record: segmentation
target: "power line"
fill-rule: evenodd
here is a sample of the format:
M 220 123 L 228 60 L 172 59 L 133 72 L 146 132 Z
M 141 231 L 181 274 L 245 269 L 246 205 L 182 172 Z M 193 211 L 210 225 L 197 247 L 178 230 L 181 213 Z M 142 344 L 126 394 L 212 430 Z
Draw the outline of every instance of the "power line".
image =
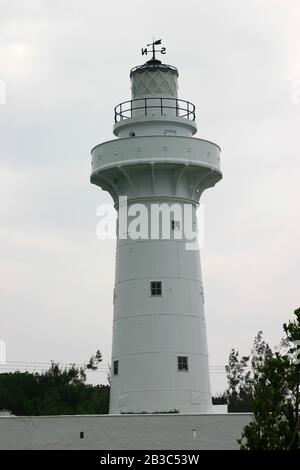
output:
M 19 365 L 21 366 L 4 365 L 0 364 L 0 372 L 2 370 L 14 372 L 15 371 L 29 371 L 27 372 L 34 371 L 41 372 L 49 370 L 47 367 L 39 366 L 33 366 Z M 109 371 L 109 367 L 103 367 L 95 370 L 89 369 L 86 370 L 86 373 L 106 373 Z M 213 374 L 221 374 L 223 375 L 227 372 L 221 370 L 217 370 L 209 369 L 210 373 Z
M 19 361 L 5 361 L 5 364 L 21 364 L 39 366 L 39 365 L 44 366 L 50 366 L 53 364 L 57 364 L 60 366 L 71 366 L 84 367 L 85 365 L 86 364 L 81 364 L 74 362 L 58 362 L 54 361 L 50 362 L 37 362 Z M 109 367 L 104 365 L 100 367 Z
M 86 365 L 83 363 L 79 363 L 73 362 L 63 363 L 54 361 L 48 362 L 40 362 L 20 361 L 6 361 L 5 360 L 4 365 L 9 364 L 16 364 L 35 365 L 42 365 L 51 366 L 52 363 L 65 366 L 75 366 L 82 367 Z M 210 369 L 218 369 L 220 368 L 225 369 L 225 365 L 212 365 L 211 364 Z M 108 365 L 101 364 L 100 367 L 108 367 Z
M 5 365 L 10 365 L 14 366 L 23 365 L 31 367 L 51 367 L 52 363 L 53 364 L 61 366 L 70 367 L 74 366 L 79 367 L 85 367 L 86 365 L 87 364 L 71 363 L 61 363 L 57 362 L 57 363 L 54 361 L 49 363 L 37 362 L 17 361 L 4 361 L 6 362 L 2 364 Z M 108 368 L 108 365 L 99 365 L 98 368 Z M 2 365 L 1 363 L 0 366 Z
M 16 371 L 25 372 L 46 372 L 50 368 L 52 364 L 57 364 L 62 367 L 66 368 L 75 367 L 82 368 L 87 365 L 83 363 L 70 362 L 66 363 L 62 363 L 54 361 L 48 362 L 41 362 L 19 361 L 7 361 L 0 365 L 0 371 L 7 372 L 12 372 Z M 226 375 L 225 366 L 223 365 L 211 365 L 209 368 L 210 373 L 216 375 Z M 89 369 L 85 369 L 86 373 L 98 373 L 103 374 L 109 372 L 110 366 L 103 364 L 99 364 L 96 370 Z

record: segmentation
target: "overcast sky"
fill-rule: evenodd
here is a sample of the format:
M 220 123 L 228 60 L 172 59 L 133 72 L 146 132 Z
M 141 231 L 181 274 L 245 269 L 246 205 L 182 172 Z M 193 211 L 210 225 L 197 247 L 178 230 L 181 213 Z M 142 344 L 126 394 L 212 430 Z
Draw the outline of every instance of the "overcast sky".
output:
M 100 203 L 110 201 L 110 196 L 89 182 L 91 148 L 101 142 L 112 139 L 113 109 L 116 104 L 130 98 L 129 70 L 144 61 L 139 51 L 153 38 L 161 38 L 167 49 L 165 61 L 179 68 L 179 97 L 194 102 L 197 110 L 198 137 L 214 141 L 221 146 L 222 181 L 203 195 L 205 219 L 205 239 L 201 256 L 204 281 L 210 362 L 212 366 L 225 365 L 231 347 L 237 348 L 244 354 L 248 353 L 255 335 L 260 329 L 272 346 L 282 337 L 282 324 L 300 304 L 300 154 L 300 0 L 170 0 L 145 2 L 140 0 L 115 1 L 87 0 L 0 0 L 0 63 L 1 97 L 5 84 L 6 100 L 0 107 L 1 132 L 0 203 L 1 292 L 0 299 L 0 337 L 7 345 L 7 361 L 42 363 L 52 360 L 81 363 L 99 348 L 103 352 L 105 365 L 110 361 L 115 248 L 114 241 L 99 241 L 96 236 L 96 209 Z M 225 386 L 224 374 L 212 374 L 213 392 L 221 391 Z M 93 381 L 106 382 L 105 370 L 93 376 Z

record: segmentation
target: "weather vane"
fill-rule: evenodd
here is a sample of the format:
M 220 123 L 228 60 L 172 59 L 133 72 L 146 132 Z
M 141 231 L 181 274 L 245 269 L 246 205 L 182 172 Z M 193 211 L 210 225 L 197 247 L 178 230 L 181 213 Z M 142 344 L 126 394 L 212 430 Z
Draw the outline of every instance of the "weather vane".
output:
M 148 43 L 146 48 L 142 48 L 142 55 L 146 55 L 149 53 L 147 52 L 152 53 L 152 60 L 156 60 L 155 55 L 155 53 L 161 52 L 159 53 L 164 54 L 166 53 L 166 49 L 167 48 L 163 47 L 160 49 L 155 49 L 155 46 L 161 45 L 161 39 L 155 41 L 153 38 L 153 42 L 149 44 Z M 151 46 L 151 50 L 147 49 Z

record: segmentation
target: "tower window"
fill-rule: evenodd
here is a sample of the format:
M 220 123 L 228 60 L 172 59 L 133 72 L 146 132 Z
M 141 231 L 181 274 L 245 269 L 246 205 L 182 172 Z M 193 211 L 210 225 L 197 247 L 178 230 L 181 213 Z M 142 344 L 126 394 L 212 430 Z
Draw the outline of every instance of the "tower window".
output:
M 162 294 L 162 282 L 160 281 L 152 281 L 151 284 L 151 296 L 161 296 Z
M 113 361 L 113 373 L 114 375 L 118 375 L 118 370 L 119 362 L 120 361 L 117 360 Z
M 178 371 L 188 371 L 188 357 L 186 356 L 179 356 L 177 357 L 178 363 Z
M 180 222 L 175 220 L 171 220 L 171 227 L 172 231 L 179 230 L 180 228 Z

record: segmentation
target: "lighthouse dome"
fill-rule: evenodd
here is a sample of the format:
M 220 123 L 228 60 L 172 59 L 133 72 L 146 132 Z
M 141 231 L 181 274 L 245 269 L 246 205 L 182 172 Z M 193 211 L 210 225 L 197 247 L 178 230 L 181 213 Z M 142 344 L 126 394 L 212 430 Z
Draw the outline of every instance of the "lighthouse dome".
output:
M 133 99 L 150 95 L 169 96 L 177 99 L 178 79 L 178 70 L 173 66 L 164 64 L 160 61 L 155 59 L 151 59 L 144 64 L 133 68 L 130 73 L 131 85 L 131 95 Z

